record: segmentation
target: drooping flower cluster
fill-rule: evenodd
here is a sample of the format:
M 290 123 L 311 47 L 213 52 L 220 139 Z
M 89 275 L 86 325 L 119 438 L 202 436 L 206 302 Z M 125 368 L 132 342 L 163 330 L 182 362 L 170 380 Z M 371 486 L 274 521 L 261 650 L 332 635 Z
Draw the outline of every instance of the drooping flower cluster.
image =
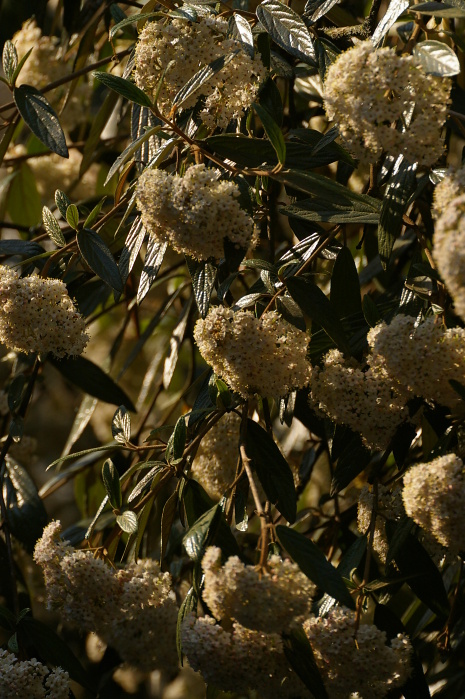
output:
M 237 185 L 229 181 L 219 180 L 219 172 L 201 164 L 190 166 L 183 177 L 160 170 L 146 170 L 139 179 L 136 192 L 143 223 L 149 233 L 159 242 L 168 241 L 172 248 L 197 260 L 218 259 L 224 257 L 224 242 L 226 237 L 234 245 L 246 249 L 255 247 L 258 240 L 251 217 L 241 209 L 238 199 L 240 193 Z
M 0 649 L 0 698 L 5 699 L 16 699 L 21 696 L 30 699 L 69 699 L 69 674 L 60 667 L 51 670 L 34 658 L 30 660 L 19 660 L 14 653 Z
M 224 690 L 247 694 L 249 689 L 255 689 L 261 699 L 292 699 L 306 691 L 295 673 L 291 670 L 284 654 L 281 637 L 277 634 L 266 634 L 262 632 L 245 628 L 237 623 L 233 624 L 231 631 L 226 631 L 210 617 L 206 616 L 198 619 L 192 613 L 187 615 L 183 623 L 181 633 L 183 651 L 186 655 L 192 668 L 201 673 L 207 684 L 212 684 Z
M 454 302 L 455 310 L 461 318 L 465 320 L 465 195 L 463 194 L 451 201 L 443 209 L 441 214 L 436 223 L 433 241 L 433 256 L 439 272 L 444 280 Z M 457 183 L 457 189 L 461 184 Z
M 31 48 L 31 53 L 24 64 L 16 81 L 17 86 L 26 84 L 40 90 L 48 84 L 63 78 L 72 72 L 72 61 L 68 61 L 65 57 L 65 51 L 56 37 L 42 35 L 41 31 L 33 18 L 26 21 L 12 39 L 17 51 L 20 61 Z M 87 112 L 86 105 L 90 98 L 91 85 L 82 78 L 78 83 L 68 100 L 63 114 L 59 116 L 60 124 L 66 129 L 70 130 L 87 118 Z M 69 86 L 65 85 L 57 88 L 47 95 L 53 106 L 60 111 L 61 103 L 65 98 Z
M 171 576 L 167 573 L 161 573 L 156 561 L 148 560 L 132 563 L 123 569 L 116 571 L 100 559 L 95 558 L 90 551 L 75 550 L 67 543 L 60 540 L 61 526 L 59 522 L 53 522 L 44 529 L 42 538 L 37 542 L 34 553 L 34 560 L 43 568 L 49 607 L 58 610 L 64 620 L 72 623 L 85 632 L 94 632 L 106 643 L 112 646 L 124 661 L 146 672 L 160 667 L 171 668 L 176 666 L 175 634 L 177 615 L 177 607 L 171 587 Z
M 5 266 L 0 266 L 0 341 L 10 349 L 26 353 L 36 352 L 41 353 L 51 352 L 58 357 L 81 354 L 88 341 L 84 319 L 76 309 L 68 294 L 65 284 L 59 279 L 46 279 L 36 276 L 19 277 L 18 273 Z
M 194 107 L 201 95 L 205 98 L 205 104 L 200 114 L 202 121 L 210 128 L 226 128 L 231 120 L 241 118 L 248 107 L 254 102 L 261 82 L 266 77 L 266 70 L 259 56 L 251 57 L 243 48 L 240 42 L 226 36 L 228 25 L 224 20 L 210 16 L 193 23 L 180 19 L 175 19 L 168 23 L 164 20 L 147 23 L 141 33 L 135 51 L 135 83 L 153 99 L 162 76 L 163 83 L 158 99 L 158 106 L 165 115 L 169 115 L 176 94 L 199 70 L 219 58 L 238 52 L 224 67 L 205 82 L 181 104 L 184 109 Z
M 305 633 L 312 647 L 316 663 L 320 671 L 330 699 L 348 699 L 352 697 L 363 697 L 363 699 L 382 699 L 391 690 L 402 685 L 410 674 L 410 663 L 412 650 L 410 639 L 401 633 L 387 645 L 385 632 L 380 630 L 373 624 L 361 624 L 354 639 L 355 613 L 345 608 L 336 607 L 331 610 L 326 617 L 310 617 L 303 625 Z
M 420 166 L 430 166 L 441 156 L 443 149 L 441 130 L 446 118 L 451 84 L 450 79 L 428 75 L 414 57 L 397 55 L 392 48 L 375 49 L 369 39 L 342 53 L 328 69 L 325 82 L 324 95 L 327 117 L 337 123 L 341 135 L 350 151 L 363 163 L 376 162 L 383 152 L 395 157 L 402 155 L 411 163 L 418 162 Z M 403 130 L 394 127 L 401 122 L 405 125 Z
M 310 402 L 322 412 L 338 423 L 344 424 L 361 433 L 363 440 L 369 447 L 382 449 L 387 447 L 397 428 L 408 416 L 405 393 L 384 374 L 378 370 L 374 371 L 371 367 L 363 371 L 355 360 L 346 359 L 338 350 L 332 350 L 324 357 L 324 368 L 314 367 L 312 375 Z
M 212 499 L 219 500 L 235 479 L 239 453 L 239 435 L 241 419 L 235 412 L 228 413 L 203 437 L 192 465 L 191 474 L 203 487 Z
M 465 497 L 465 471 L 463 461 L 453 453 L 438 458 L 428 463 L 420 463 L 411 467 L 404 476 L 404 487 L 402 495 L 407 514 L 426 531 L 431 532 L 437 540 L 453 554 L 457 554 L 465 551 L 465 518 L 463 505 Z
M 203 358 L 212 367 L 216 374 L 226 381 L 234 391 L 246 398 L 256 393 L 264 396 L 284 396 L 294 389 L 301 388 L 309 383 L 311 372 L 311 368 L 306 359 L 308 340 L 307 334 L 286 322 L 279 314 L 273 311 L 264 313 L 260 318 L 256 318 L 250 311 L 242 310 L 236 311 L 218 306 L 210 309 L 206 318 L 197 321 L 194 331 L 194 337 Z
M 402 501 L 402 487 L 398 485 L 391 489 L 383 485 L 379 485 L 378 489 L 377 512 L 373 543 L 373 548 L 378 554 L 383 564 L 386 560 L 389 546 L 386 530 L 386 520 L 398 521 L 405 513 Z M 368 486 L 364 486 L 360 493 L 358 505 L 357 520 L 358 530 L 365 535 L 370 526 L 373 506 L 373 492 Z
M 288 628 L 294 619 L 309 614 L 313 596 L 315 592 L 315 586 L 300 570 L 296 564 L 288 560 L 282 560 L 277 556 L 272 556 L 267 562 L 267 572 L 259 572 L 252 566 L 243 564 L 237 556 L 230 557 L 222 567 L 221 562 L 221 549 L 209 546 L 202 561 L 202 566 L 205 576 L 203 599 L 218 620 L 225 622 L 236 621 L 244 627 L 269 634 L 280 633 Z
M 442 215 L 448 206 L 458 197 L 465 193 L 465 167 L 457 169 L 449 168 L 446 172 L 444 177 L 440 183 L 435 187 L 433 199 L 433 213 L 436 218 Z
M 415 329 L 415 319 L 407 316 L 397 315 L 390 324 L 380 323 L 367 334 L 372 357 L 371 363 L 377 370 L 384 371 L 395 381 L 413 394 L 438 403 L 453 410 L 458 406 L 460 398 L 449 383 L 450 378 L 465 384 L 465 330 L 458 328 L 444 329 L 441 324 L 432 317 L 428 318 Z

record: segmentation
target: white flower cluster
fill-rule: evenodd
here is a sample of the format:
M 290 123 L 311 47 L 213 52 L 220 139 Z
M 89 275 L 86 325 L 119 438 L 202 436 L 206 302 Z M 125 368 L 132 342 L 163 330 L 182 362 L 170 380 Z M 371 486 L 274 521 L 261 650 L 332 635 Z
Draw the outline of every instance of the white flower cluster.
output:
M 69 699 L 69 674 L 59 667 L 51 670 L 34 658 L 21 661 L 11 652 L 0 649 L 0 698 L 5 699 L 16 699 L 20 697 L 31 699 Z
M 449 168 L 441 182 L 435 187 L 433 199 L 433 215 L 437 218 L 442 215 L 451 203 L 458 197 L 465 193 L 465 167 L 458 169 Z
M 239 435 L 241 418 L 235 413 L 231 412 L 223 416 L 219 422 L 203 437 L 192 465 L 191 474 L 203 487 L 212 499 L 219 500 L 234 480 L 239 456 Z
M 288 323 L 275 311 L 267 312 L 257 319 L 250 311 L 243 310 L 235 311 L 219 306 L 211 308 L 206 318 L 197 320 L 194 331 L 195 340 L 202 356 L 219 376 L 228 383 L 232 390 L 246 397 L 258 394 L 265 396 L 283 396 L 295 389 L 308 385 L 312 369 L 306 359 L 307 347 L 309 339 L 307 334 Z
M 147 23 L 141 33 L 135 51 L 135 83 L 153 99 L 163 74 L 163 83 L 158 100 L 159 107 L 165 115 L 169 114 L 175 96 L 191 77 L 214 60 L 237 51 L 237 55 L 220 71 L 209 79 L 182 104 L 184 109 L 194 107 L 200 95 L 205 96 L 205 105 L 199 116 L 209 128 L 226 128 L 231 120 L 242 118 L 245 110 L 254 102 L 261 82 L 266 77 L 266 70 L 259 56 L 251 57 L 244 51 L 240 42 L 226 38 L 227 24 L 224 20 L 211 16 L 192 23 L 177 18 L 168 23 L 164 20 Z
M 361 624 L 354 639 L 355 613 L 345 608 L 336 607 L 331 610 L 326 617 L 312 617 L 303 623 L 303 627 L 311 646 L 330 699 L 348 699 L 352 697 L 363 697 L 363 699 L 382 699 L 390 690 L 402 685 L 410 674 L 410 663 L 412 651 L 410 640 L 401 633 L 387 645 L 385 633 L 372 624 Z
M 410 468 L 404 476 L 404 487 L 402 495 L 407 514 L 426 531 L 432 533 L 435 538 L 453 554 L 458 554 L 465 551 L 465 517 L 463 504 L 465 497 L 465 471 L 463 461 L 453 453 L 438 458 L 429 463 L 419 463 Z
M 258 237 L 254 232 L 253 220 L 240 206 L 238 199 L 240 194 L 238 186 L 232 182 L 218 179 L 220 173 L 215 169 L 207 168 L 202 164 L 189 167 L 183 177 L 172 175 L 162 170 L 146 170 L 139 179 L 136 190 L 142 221 L 148 232 L 159 242 L 168 242 L 175 251 L 185 254 L 197 260 L 205 260 L 212 257 L 218 260 L 224 256 L 224 241 L 227 237 L 234 245 L 247 249 L 255 247 L 258 242 Z
M 72 72 L 72 61 L 66 61 L 65 52 L 56 37 L 44 36 L 33 18 L 26 21 L 12 39 L 17 51 L 19 60 L 32 48 L 32 51 L 21 70 L 16 82 L 17 86 L 24 84 L 30 85 L 40 90 L 48 84 L 63 78 Z M 87 118 L 87 105 L 90 98 L 91 86 L 86 80 L 81 79 L 74 90 L 66 105 L 63 114 L 58 117 L 63 128 L 70 130 Z M 47 94 L 47 98 L 58 111 L 61 101 L 65 99 L 69 85 L 66 84 Z
M 460 398 L 449 383 L 450 378 L 465 385 L 465 330 L 458 328 L 444 329 L 438 320 L 432 317 L 428 318 L 415 329 L 415 319 L 407 316 L 397 315 L 390 324 L 380 323 L 367 334 L 372 357 L 371 362 L 378 370 L 386 372 L 395 381 L 413 394 L 438 403 L 454 410 L 459 404 Z
M 363 440 L 367 446 L 379 449 L 386 448 L 397 428 L 408 416 L 406 396 L 383 372 L 369 368 L 363 372 L 355 360 L 346 359 L 338 350 L 331 350 L 324 358 L 323 369 L 313 368 L 310 401 L 323 413 L 339 423 L 347 425 L 362 435 Z
M 427 74 L 412 56 L 397 55 L 392 48 L 375 49 L 369 39 L 342 53 L 328 69 L 325 82 L 324 95 L 327 117 L 337 123 L 341 135 L 350 151 L 363 163 L 376 162 L 383 152 L 395 157 L 402 155 L 411 163 L 418 162 L 420 166 L 431 166 L 443 153 L 441 130 L 446 118 L 451 86 L 451 80 Z M 396 122 L 407 122 L 405 130 L 395 129 Z
M 45 353 L 51 352 L 58 357 L 81 354 L 88 341 L 84 319 L 76 309 L 68 294 L 65 284 L 59 279 L 46 279 L 36 276 L 19 277 L 18 273 L 3 264 L 0 268 L 0 341 L 10 349 L 26 353 L 34 352 Z
M 398 484 L 391 489 L 383 485 L 378 485 L 377 513 L 373 543 L 373 548 L 378 554 L 383 563 L 386 561 L 389 545 L 386 532 L 386 520 L 391 520 L 395 521 L 399 520 L 405 513 L 402 500 L 402 488 Z M 357 515 L 357 523 L 359 531 L 364 534 L 367 532 L 370 526 L 373 504 L 373 494 L 371 490 L 368 486 L 364 486 L 360 492 Z
M 277 634 L 266 634 L 260 631 L 246 629 L 237 623 L 233 624 L 231 631 L 226 631 L 210 617 L 206 616 L 198 619 L 192 613 L 187 615 L 183 623 L 181 633 L 183 651 L 186 655 L 192 668 L 201 673 L 206 682 L 221 688 L 225 691 L 248 694 L 249 689 L 256 690 L 260 699 L 291 699 L 302 694 L 304 686 L 290 668 L 283 651 L 281 637 Z
M 294 619 L 309 614 L 315 589 L 314 585 L 300 570 L 296 564 L 288 560 L 281 560 L 279 556 L 272 556 L 267 562 L 267 572 L 257 570 L 252 566 L 243 564 L 237 556 L 230 557 L 222 567 L 221 562 L 221 549 L 209 546 L 202 561 L 202 567 L 205 575 L 203 596 L 204 600 L 217 619 L 225 622 L 236 621 L 244 627 L 269 634 L 280 633 L 288 628 Z
M 171 576 L 167 573 L 161 573 L 156 561 L 148 560 L 130 564 L 127 568 L 116 571 L 100 559 L 96 559 L 90 551 L 75 550 L 68 544 L 60 540 L 61 524 L 53 521 L 44 530 L 42 538 L 37 542 L 34 553 L 34 560 L 43 568 L 49 607 L 58 610 L 64 620 L 72 623 L 85 632 L 94 632 L 106 643 L 112 646 L 119 654 L 122 660 L 145 672 L 158 668 L 174 668 L 177 664 L 175 642 L 177 607 L 171 587 Z
M 461 194 L 446 205 L 436 223 L 433 239 L 433 256 L 439 272 L 444 280 L 454 302 L 456 313 L 465 320 L 465 194 Z

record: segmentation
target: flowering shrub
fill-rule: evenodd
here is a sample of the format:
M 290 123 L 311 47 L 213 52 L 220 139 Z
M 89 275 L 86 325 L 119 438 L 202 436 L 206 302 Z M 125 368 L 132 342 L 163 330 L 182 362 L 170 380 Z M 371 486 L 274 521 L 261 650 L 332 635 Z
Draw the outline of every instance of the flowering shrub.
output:
M 23 23 L 0 2 L 0 26 L 3 33 L 0 165 L 0 697 L 150 699 L 456 699 L 465 695 L 464 645 L 465 263 L 463 2 L 410 3 L 397 0 L 228 3 L 43 1 Z

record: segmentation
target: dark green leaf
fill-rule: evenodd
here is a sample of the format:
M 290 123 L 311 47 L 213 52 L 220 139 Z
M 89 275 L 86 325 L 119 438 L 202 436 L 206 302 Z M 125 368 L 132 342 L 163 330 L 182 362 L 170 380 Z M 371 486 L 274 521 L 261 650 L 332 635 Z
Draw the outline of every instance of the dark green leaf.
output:
M 193 289 L 196 301 L 201 317 L 205 318 L 208 311 L 211 295 L 214 288 L 217 272 L 216 266 L 209 262 L 203 261 L 198 262 L 186 256 L 186 261 L 190 276 L 191 276 Z
M 41 622 L 28 616 L 24 616 L 18 624 L 18 633 L 21 643 L 32 644 L 38 654 L 53 666 L 59 666 L 69 673 L 70 678 L 78 683 L 87 689 L 95 696 L 96 691 L 86 672 L 77 658 L 68 646 L 52 629 Z
M 13 86 L 19 74 L 27 60 L 32 52 L 34 47 L 31 47 L 22 57 L 19 61 L 15 69 L 11 78 L 11 83 Z
M 20 114 L 24 121 L 39 140 L 53 152 L 65 158 L 69 157 L 68 149 L 66 143 L 66 139 L 61 126 L 57 115 L 45 97 L 34 87 L 27 85 L 23 85 L 13 89 L 13 98 Z
M 286 278 L 286 285 L 290 294 L 302 310 L 305 313 L 320 325 L 343 353 L 350 354 L 350 348 L 343 328 L 340 320 L 334 311 L 330 302 L 318 286 L 310 278 L 296 277 Z
M 190 78 L 176 95 L 173 101 L 173 107 L 181 107 L 183 103 L 202 87 L 202 86 L 225 67 L 238 54 L 238 50 L 230 54 L 219 57 L 206 66 L 200 69 L 195 75 Z
M 248 457 L 252 460 L 252 464 L 256 471 L 259 479 L 268 499 L 272 502 L 289 523 L 293 523 L 296 518 L 297 499 L 292 472 L 281 452 L 271 436 L 255 422 L 249 419 L 247 425 L 247 443 L 246 448 Z
M 371 452 L 363 445 L 359 435 L 353 435 L 350 440 L 342 451 L 338 458 L 331 484 L 331 490 L 330 492 L 332 496 L 338 493 L 350 484 L 368 465 L 371 459 Z
M 65 239 L 59 224 L 57 220 L 51 211 L 48 207 L 44 206 L 42 210 L 42 219 L 46 230 L 49 236 L 54 243 L 59 247 L 63 247 L 66 243 Z
M 253 103 L 253 107 L 261 121 L 266 134 L 276 153 L 279 163 L 284 164 L 286 157 L 286 144 L 281 129 L 266 109 L 258 103 Z
M 393 559 L 394 561 L 398 553 L 405 545 L 408 537 L 414 533 L 416 526 L 414 522 L 408 516 L 404 516 L 397 524 L 393 535 L 390 542 L 385 564 L 387 567 Z
M 310 691 L 315 699 L 328 699 L 328 695 L 316 663 L 311 645 L 302 627 L 295 627 L 290 632 L 283 635 L 283 647 L 284 653 L 291 666 L 305 685 Z
M 129 414 L 124 405 L 120 405 L 115 413 L 113 417 L 111 428 L 113 437 L 118 443 L 126 444 L 130 442 L 131 430 L 131 419 Z
M 70 204 L 66 210 L 66 220 L 72 229 L 77 230 L 79 226 L 79 212 L 77 206 L 74 204 Z
M 25 469 L 12 459 L 7 459 L 5 475 L 3 485 L 7 524 L 13 536 L 22 543 L 28 553 L 32 553 L 37 540 L 42 536 L 43 529 L 49 521 L 43 503 L 38 494 L 37 488 Z
M 67 211 L 69 206 L 71 205 L 71 201 L 67 195 L 61 190 L 57 189 L 54 196 L 56 205 L 62 217 L 62 218 L 66 220 Z
M 409 198 L 415 187 L 416 181 L 416 164 L 411 165 L 400 157 L 396 163 L 394 170 L 385 192 L 381 209 L 378 228 L 378 248 L 383 268 L 387 267 L 396 238 L 400 235 L 403 224 L 403 217 Z
M 142 106 L 151 107 L 152 105 L 150 98 L 139 88 L 133 83 L 119 76 L 104 72 L 96 71 L 92 75 L 107 87 L 114 91 L 125 98 Z
M 465 18 L 465 6 L 455 6 L 455 3 L 444 3 L 436 1 L 431 2 L 426 2 L 418 4 L 415 8 L 415 12 L 419 12 L 421 14 L 425 14 L 432 15 L 436 17 L 451 18 Z
M 97 219 L 99 215 L 103 205 L 107 197 L 105 195 L 96 205 L 91 211 L 85 220 L 83 228 L 90 228 Z
M 107 245 L 97 233 L 90 229 L 83 229 L 77 233 L 77 241 L 80 253 L 92 271 L 118 293 L 122 293 L 123 289 L 123 285 L 120 273 L 112 254 Z
M 140 304 L 147 294 L 155 280 L 163 261 L 164 256 L 167 248 L 167 243 L 160 243 L 156 242 L 154 237 L 150 236 L 147 245 L 147 249 L 142 271 L 140 277 L 139 285 L 137 295 L 137 303 Z
M 119 526 L 121 530 L 129 534 L 133 534 L 137 533 L 138 527 L 138 519 L 136 513 L 130 510 L 126 510 L 126 511 L 116 517 L 116 521 Z
M 442 576 L 426 551 L 414 535 L 400 529 L 401 541 L 395 542 L 394 537 L 400 525 L 388 520 L 386 524 L 386 530 L 390 546 L 393 550 L 393 558 L 401 575 L 407 577 L 412 576 L 408 581 L 408 585 L 417 597 L 436 614 L 442 618 L 447 618 L 449 611 L 449 603 Z
M 2 64 L 5 77 L 8 82 L 12 85 L 12 80 L 13 76 L 18 64 L 18 55 L 15 46 L 12 41 L 6 40 L 3 48 L 2 59 Z
M 119 406 L 123 404 L 130 410 L 135 411 L 135 408 L 131 400 L 123 390 L 115 383 L 111 377 L 107 374 L 98 366 L 89 360 L 81 356 L 72 358 L 57 359 L 50 355 L 48 360 L 65 378 L 85 392 L 105 402 Z
M 220 521 L 222 516 L 222 511 L 220 505 L 216 504 L 199 518 L 190 528 L 183 537 L 183 543 L 188 556 L 195 561 L 200 561 L 203 556 L 206 546 L 213 541 Z
M 293 325 L 297 328 L 305 332 L 306 330 L 306 324 L 305 319 L 301 310 L 297 303 L 288 295 L 276 297 L 276 306 L 278 311 L 286 321 Z
M 111 459 L 107 459 L 104 463 L 102 469 L 102 480 L 111 505 L 115 509 L 120 509 L 122 504 L 122 497 L 120 481 L 118 473 Z
M 109 38 L 112 39 L 117 32 L 121 29 L 136 22 L 142 21 L 160 16 L 160 12 L 149 12 L 145 13 L 135 14 L 120 20 L 119 22 L 112 27 L 109 33 Z M 111 6 L 114 7 L 115 5 Z
M 322 590 L 342 604 L 352 609 L 356 608 L 354 602 L 339 572 L 327 560 L 316 544 L 301 534 L 285 526 L 279 525 L 275 529 L 281 543 L 305 575 L 311 580 Z
M 13 239 L 9 240 L 0 240 L 0 255 L 10 256 L 11 255 L 19 255 L 27 257 L 30 257 L 44 253 L 45 251 L 43 247 L 37 243 L 18 239 Z
M 197 613 L 198 596 L 193 587 L 191 587 L 188 592 L 180 607 L 178 615 L 176 633 L 176 643 L 179 660 L 182 666 L 183 662 L 182 643 L 181 633 L 182 625 L 185 617 L 192 612 Z
M 315 66 L 315 53 L 313 45 L 308 29 L 299 15 L 290 8 L 277 0 L 264 0 L 257 8 L 256 13 L 259 20 L 275 43 L 289 53 L 305 63 Z
M 165 503 L 163 509 L 161 520 L 161 530 L 160 553 L 160 562 L 164 559 L 172 527 L 178 506 L 178 494 L 176 490 L 170 496 Z
M 362 308 L 359 278 L 354 259 L 348 247 L 344 245 L 338 253 L 333 269 L 331 280 L 331 284 L 330 301 L 333 308 L 341 319 L 347 316 L 360 312 Z
M 178 459 L 182 457 L 184 450 L 186 442 L 186 423 L 185 419 L 182 415 L 177 421 L 173 432 L 172 453 L 174 459 Z
M 375 327 L 377 323 L 381 321 L 382 317 L 379 311 L 377 306 L 369 293 L 364 295 L 362 302 L 363 313 L 367 324 L 371 327 Z

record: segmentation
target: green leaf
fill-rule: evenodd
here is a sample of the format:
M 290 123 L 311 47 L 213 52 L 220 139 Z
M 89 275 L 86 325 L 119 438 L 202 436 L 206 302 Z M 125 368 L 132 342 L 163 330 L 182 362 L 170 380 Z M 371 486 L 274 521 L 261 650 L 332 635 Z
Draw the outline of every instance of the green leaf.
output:
M 387 33 L 404 11 L 408 9 L 409 5 L 409 0 L 391 0 L 385 13 L 375 30 L 371 38 L 373 45 L 376 46 Z
M 229 19 L 228 26 L 228 38 L 232 38 L 240 42 L 245 52 L 252 58 L 254 57 L 254 41 L 251 27 L 248 21 L 242 15 L 234 13 Z
M 392 175 L 385 192 L 381 209 L 378 228 L 378 247 L 382 265 L 387 268 L 395 241 L 401 232 L 403 224 L 403 216 L 409 199 L 416 186 L 416 164 L 410 164 L 401 157 L 396 162 Z
M 303 573 L 311 580 L 324 592 L 351 609 L 355 609 L 355 604 L 346 586 L 340 573 L 328 561 L 316 544 L 301 534 L 283 525 L 277 525 L 276 530 L 277 536 L 283 546 L 297 564 Z
M 239 52 L 240 51 L 235 51 L 228 55 L 221 56 L 199 70 L 195 75 L 190 78 L 176 95 L 173 101 L 173 107 L 181 107 L 183 103 L 202 87 L 206 82 L 223 69 L 226 65 L 232 61 Z
M 111 505 L 113 508 L 119 510 L 122 505 L 122 497 L 120 481 L 118 473 L 111 459 L 107 459 L 104 463 L 102 469 L 102 480 Z
M 41 622 L 28 616 L 24 616 L 18 624 L 18 635 L 22 644 L 33 645 L 38 655 L 54 666 L 58 666 L 64 669 L 69 674 L 70 678 L 91 692 L 94 697 L 96 694 L 96 690 L 88 675 L 77 658 L 68 646 L 52 629 Z
M 130 510 L 126 510 L 126 511 L 116 517 L 116 521 L 119 526 L 121 530 L 129 534 L 133 534 L 137 533 L 138 527 L 138 519 L 136 513 Z
M 255 422 L 249 419 L 247 423 L 247 441 L 246 448 L 248 457 L 252 460 L 252 464 L 256 471 L 259 479 L 268 499 L 273 503 L 290 524 L 296 521 L 297 499 L 292 472 L 287 462 L 271 436 Z
M 285 169 L 271 176 L 286 185 L 315 197 L 321 198 L 326 202 L 330 202 L 334 204 L 338 203 L 347 207 L 358 204 L 360 211 L 370 212 L 374 215 L 379 214 L 381 204 L 378 200 L 366 195 L 350 191 L 348 188 L 329 178 L 314 172 L 306 172 L 294 169 Z
M 7 81 L 11 85 L 13 81 L 12 79 L 18 64 L 18 55 L 15 46 L 12 41 L 6 40 L 3 48 L 2 59 L 2 64 L 4 73 Z
M 168 244 L 166 243 L 159 243 L 151 236 L 149 236 L 143 267 L 140 277 L 137 295 L 137 303 L 140 304 L 147 294 L 155 280 L 163 261 Z
M 61 190 L 57 189 L 54 196 L 56 205 L 63 219 L 67 220 L 67 212 L 68 208 L 71 204 L 71 201 L 67 195 Z
M 446 44 L 442 42 L 434 40 L 428 40 L 417 43 L 413 50 L 413 54 L 420 62 L 425 71 L 430 74 L 441 77 L 449 77 L 457 75 L 461 72 L 461 68 L 459 60 L 453 49 Z
M 257 8 L 256 13 L 259 20 L 275 43 L 293 56 L 310 65 L 316 66 L 315 53 L 312 41 L 308 30 L 305 24 L 299 15 L 290 8 L 277 0 L 264 0 Z
M 126 444 L 130 442 L 131 432 L 131 419 L 129 413 L 124 405 L 120 405 L 115 413 L 113 417 L 111 428 L 113 437 L 118 443 Z
M 90 229 L 83 229 L 77 233 L 77 241 L 80 253 L 93 272 L 119 294 L 123 293 L 123 284 L 119 270 L 111 252 L 106 244 L 96 232 Z
M 279 163 L 284 164 L 286 157 L 286 144 L 281 129 L 266 109 L 258 103 L 253 103 L 253 107 L 261 121 L 266 134 L 274 149 L 278 158 Z
M 164 505 L 161 520 L 161 529 L 160 552 L 160 562 L 164 560 L 172 527 L 178 506 L 178 494 L 175 490 L 166 501 Z
M 183 537 L 183 543 L 188 556 L 195 561 L 200 561 L 208 544 L 211 544 L 214 539 L 220 521 L 222 516 L 222 511 L 220 506 L 217 504 L 205 512 L 190 528 Z
M 183 454 L 186 442 L 186 422 L 184 416 L 181 416 L 177 421 L 173 432 L 172 439 L 172 455 L 175 460 L 181 458 Z
M 43 529 L 48 521 L 47 514 L 34 482 L 23 467 L 12 459 L 6 459 L 6 469 L 3 484 L 7 524 L 13 536 L 22 543 L 28 553 L 32 553 L 37 540 L 42 536 Z
M 182 624 L 186 616 L 192 612 L 197 613 L 198 596 L 193 587 L 191 587 L 187 593 L 185 598 L 182 603 L 179 610 L 178 615 L 176 633 L 176 643 L 178 656 L 181 666 L 183 665 L 182 640 Z
M 22 68 L 32 52 L 34 47 L 31 47 L 22 57 L 19 61 L 18 65 L 15 69 L 11 79 L 11 85 L 14 85 L 17 78 Z
M 66 210 L 66 219 L 71 228 L 78 231 L 79 223 L 79 212 L 77 206 L 74 204 L 70 204 Z
M 70 358 L 59 359 L 55 358 L 51 355 L 48 360 L 66 379 L 85 392 L 105 402 L 119 406 L 123 404 L 131 411 L 135 411 L 135 408 L 131 400 L 123 390 L 115 383 L 111 377 L 107 374 L 98 366 L 89 360 L 81 356 Z
M 123 284 L 125 284 L 136 261 L 143 244 L 146 235 L 146 231 L 139 216 L 134 221 L 129 231 L 122 250 L 120 256 L 118 265 Z
M 134 102 L 142 106 L 151 107 L 152 103 L 149 97 L 139 88 L 133 83 L 121 77 L 105 72 L 96 71 L 92 73 L 93 77 L 110 89 L 132 102 Z
M 44 226 L 49 236 L 54 243 L 59 247 L 63 247 L 66 243 L 65 239 L 59 224 L 57 220 L 51 211 L 48 207 L 44 206 L 42 210 L 42 218 Z
M 350 355 L 350 348 L 347 338 L 340 320 L 336 314 L 330 302 L 321 290 L 310 278 L 300 277 L 291 277 L 286 280 L 286 285 L 290 294 L 302 310 L 305 313 L 320 325 L 343 353 Z
M 24 121 L 38 139 L 53 152 L 65 158 L 69 157 L 65 136 L 56 113 L 45 97 L 34 87 L 27 85 L 22 85 L 13 89 L 13 97 L 18 110 Z
M 105 195 L 93 208 L 85 220 L 83 228 L 90 228 L 97 219 L 104 203 L 107 198 Z
M 202 261 L 198 262 L 187 256 L 186 261 L 190 276 L 191 276 L 193 289 L 196 301 L 201 317 L 205 318 L 208 312 L 210 298 L 214 288 L 217 274 L 217 269 L 215 265 L 207 261 Z
M 399 531 L 399 540 L 395 541 L 396 534 L 400 524 L 386 520 L 386 530 L 391 554 L 401 575 L 410 578 L 407 583 L 416 596 L 428 607 L 441 618 L 447 618 L 450 611 L 448 597 L 441 574 L 423 547 L 414 535 L 406 531 L 404 526 Z
M 352 254 L 347 246 L 343 246 L 339 252 L 335 261 L 331 278 L 331 283 L 330 302 L 340 319 L 362 311 L 360 286 L 357 269 Z
M 104 185 L 106 185 L 117 171 L 134 156 L 144 143 L 161 130 L 162 126 L 161 125 L 157 125 L 148 129 L 124 149 L 111 166 L 106 178 Z
M 302 627 L 300 626 L 292 629 L 289 633 L 283 634 L 283 647 L 284 653 L 292 668 L 312 694 L 315 699 L 328 699 L 328 694 L 317 666 L 311 645 Z
M 134 23 L 160 16 L 160 12 L 148 12 L 146 13 L 136 14 L 126 17 L 113 26 L 110 30 L 109 35 L 110 41 L 118 31 L 126 26 L 134 24 Z
M 279 213 L 287 216 L 293 218 L 308 222 L 343 223 L 366 223 L 377 224 L 379 219 L 379 213 L 375 212 L 372 208 L 358 202 L 352 202 L 346 203 L 342 200 L 338 201 L 335 200 L 329 201 L 319 197 L 310 199 L 306 199 L 279 209 Z
M 367 323 L 371 328 L 375 327 L 377 323 L 381 321 L 382 317 L 380 313 L 376 304 L 369 293 L 364 295 L 362 302 L 362 307 L 364 316 Z
M 415 6 L 415 12 L 422 14 L 432 15 L 436 17 L 451 18 L 465 18 L 465 6 L 455 6 L 455 4 L 451 2 L 451 4 L 435 1 L 433 2 L 425 2 Z
M 12 180 L 9 189 L 7 202 L 8 212 L 13 222 L 23 225 L 30 226 L 34 226 L 41 220 L 42 202 L 36 186 L 36 181 L 31 169 L 26 162 L 22 162 L 16 175 Z
M 16 239 L 0 240 L 0 255 L 10 256 L 11 255 L 18 255 L 28 257 L 30 257 L 41 254 L 45 252 L 44 248 L 36 242 Z

